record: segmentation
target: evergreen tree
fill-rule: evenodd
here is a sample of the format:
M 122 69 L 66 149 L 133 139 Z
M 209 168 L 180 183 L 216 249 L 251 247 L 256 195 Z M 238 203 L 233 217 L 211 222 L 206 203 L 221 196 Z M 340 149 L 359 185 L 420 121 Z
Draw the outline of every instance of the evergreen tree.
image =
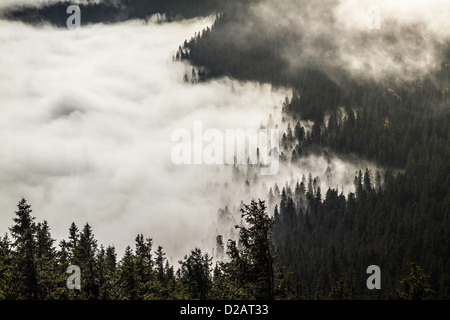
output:
M 159 248 L 155 252 L 156 257 L 155 258 L 155 264 L 157 276 L 157 280 L 162 284 L 165 284 L 166 280 L 164 267 L 165 257 L 165 253 L 163 252 L 163 248 L 160 246 L 157 247 Z
M 98 299 L 100 282 L 99 284 L 98 267 L 96 257 L 98 249 L 96 240 L 93 233 L 92 228 L 87 222 L 79 235 L 79 241 L 74 251 L 74 262 L 81 268 L 81 289 L 83 293 L 83 298 L 88 299 Z
M 182 261 L 179 261 L 180 265 L 180 269 L 178 271 L 178 276 L 182 284 L 183 284 L 191 299 L 198 299 L 203 300 L 207 299 L 212 286 L 211 271 L 212 259 L 207 254 L 203 254 L 198 247 L 191 251 L 189 256 L 186 255 Z
M 78 264 L 79 262 L 75 260 L 75 251 L 78 246 L 79 240 L 79 232 L 78 228 L 74 222 L 73 221 L 69 229 L 69 240 L 67 243 L 67 249 L 69 256 L 72 261 L 73 264 Z
M 12 256 L 11 243 L 6 233 L 5 235 L 0 241 L 0 300 L 7 299 L 14 299 L 14 294 L 11 289 L 9 285 L 12 280 L 12 273 L 11 268 Z
M 266 207 L 264 201 L 258 200 L 259 201 L 252 200 L 250 205 L 246 205 L 241 209 L 242 217 L 244 218 L 246 225 L 236 226 L 239 230 L 239 240 L 241 244 L 241 249 L 238 248 L 235 241 L 229 241 L 228 248 L 228 253 L 231 261 L 228 262 L 227 269 L 233 272 L 231 275 L 237 285 L 242 285 L 247 293 L 247 298 L 258 299 L 274 299 L 274 273 L 273 258 L 271 246 L 271 234 L 274 223 L 274 219 L 269 217 L 266 211 Z
M 136 249 L 135 248 L 136 256 L 136 268 L 139 279 L 139 296 L 145 296 L 147 283 L 151 280 L 153 273 L 152 269 L 153 265 L 152 254 L 151 254 L 153 242 L 152 239 L 148 238 L 144 240 L 143 234 L 139 234 L 135 239 Z
M 427 300 L 431 299 L 434 293 L 430 286 L 429 282 L 429 276 L 424 273 L 421 266 L 414 262 L 410 263 L 410 271 L 409 275 L 402 279 L 397 289 L 397 292 L 400 298 L 406 300 Z
M 119 284 L 119 276 L 118 272 L 116 258 L 117 260 L 117 255 L 115 251 L 115 247 L 109 245 L 105 250 L 102 245 L 97 259 L 98 260 L 99 272 L 99 299 L 104 300 L 116 300 L 122 297 L 120 295 Z
M 216 256 L 218 259 L 222 259 L 224 254 L 225 249 L 224 248 L 223 237 L 222 235 L 218 235 L 216 238 Z
M 121 294 L 121 298 L 127 300 L 137 300 L 139 296 L 139 281 L 135 262 L 135 257 L 130 246 L 127 246 L 123 257 L 121 261 L 120 272 L 120 276 L 119 285 Z
M 299 143 L 302 143 L 305 137 L 305 131 L 303 126 L 301 126 L 300 122 L 297 122 L 294 129 L 294 133 L 295 137 Z
M 51 238 L 50 231 L 47 221 L 36 224 L 36 258 L 37 276 L 39 288 L 38 295 L 39 299 L 55 299 L 57 296 L 57 289 L 64 275 L 59 272 L 59 267 L 56 260 L 57 254 L 54 244 L 55 240 Z
M 328 296 L 329 300 L 347 300 L 351 298 L 351 294 L 349 289 L 347 288 L 343 279 L 339 279 L 336 284 L 331 290 Z
M 39 299 L 39 293 L 35 255 L 36 248 L 35 237 L 35 225 L 33 221 L 35 218 L 31 216 L 32 209 L 30 205 L 28 205 L 26 199 L 22 198 L 18 204 L 18 211 L 16 211 L 16 217 L 13 219 L 15 223 L 10 229 L 11 234 L 14 240 L 13 243 L 13 248 L 16 250 L 12 256 L 12 277 L 14 280 L 12 284 L 13 290 L 17 296 L 18 299 Z
M 365 192 L 370 192 L 372 189 L 371 176 L 370 172 L 367 167 L 364 174 L 364 180 L 363 178 L 364 184 L 363 184 Z

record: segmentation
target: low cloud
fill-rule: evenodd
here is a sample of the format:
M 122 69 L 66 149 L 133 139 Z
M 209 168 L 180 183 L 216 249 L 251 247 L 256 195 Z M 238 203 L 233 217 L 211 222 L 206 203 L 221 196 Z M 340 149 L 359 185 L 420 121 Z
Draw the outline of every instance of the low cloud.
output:
M 135 21 L 114 25 L 94 25 L 71 31 L 58 29 L 48 26 L 34 27 L 16 22 L 0 21 L 0 49 L 2 53 L 0 84 L 0 95 L 2 114 L 0 121 L 0 149 L 1 230 L 3 234 L 11 224 L 17 202 L 23 196 L 28 199 L 38 220 L 48 219 L 54 237 L 61 239 L 67 237 L 68 228 L 73 220 L 80 227 L 86 222 L 91 223 L 100 243 L 113 244 L 122 252 L 127 244 L 132 245 L 137 232 L 152 237 L 172 255 L 178 258 L 203 240 L 211 223 L 215 221 L 217 209 L 224 204 L 221 194 L 208 192 L 208 184 L 225 181 L 230 169 L 205 166 L 175 166 L 171 161 L 171 133 L 178 128 L 193 130 L 194 121 L 201 120 L 206 128 L 257 128 L 275 106 L 280 103 L 288 91 L 274 90 L 268 85 L 238 82 L 225 79 L 194 85 L 183 82 L 183 74 L 192 70 L 183 63 L 171 61 L 178 44 L 213 22 L 210 18 L 158 25 Z
M 115 244 L 120 254 L 127 245 L 132 245 L 136 234 L 141 233 L 154 239 L 156 245 L 161 245 L 175 261 L 196 245 L 208 250 L 214 246 L 214 235 L 231 226 L 216 226 L 218 208 L 238 206 L 241 200 L 247 202 L 253 197 L 265 197 L 268 189 L 276 182 L 281 189 L 287 181 L 294 183 L 304 175 L 319 176 L 323 195 L 328 187 L 337 188 L 345 193 L 352 191 L 353 178 L 356 170 L 375 166 L 367 162 L 330 157 L 310 157 L 302 159 L 299 166 L 282 165 L 278 175 L 265 177 L 255 181 L 251 171 L 243 170 L 238 178 L 233 178 L 231 166 L 184 165 L 176 166 L 171 162 L 171 135 L 174 130 L 184 128 L 192 132 L 195 121 L 202 121 L 204 129 L 256 129 L 267 121 L 269 114 L 273 114 L 275 122 L 281 125 L 280 105 L 289 90 L 249 82 L 243 83 L 225 78 L 204 83 L 192 84 L 183 82 L 183 75 L 191 73 L 191 67 L 171 59 L 179 45 L 214 21 L 210 18 L 157 25 L 137 20 L 119 24 L 82 26 L 80 30 L 66 30 L 43 25 L 38 27 L 0 20 L 0 45 L 1 55 L 0 96 L 2 116 L 0 120 L 0 189 L 2 196 L 0 203 L 0 232 L 4 233 L 11 224 L 17 202 L 22 196 L 28 199 L 38 220 L 47 220 L 52 228 L 52 235 L 59 240 L 67 237 L 70 223 L 75 222 L 80 228 L 86 222 L 91 223 L 100 244 Z M 284 20 L 279 17 L 269 0 L 253 9 L 267 26 L 273 26 L 266 35 L 275 35 L 296 21 L 305 29 L 315 16 L 317 20 L 309 40 L 304 36 L 299 43 L 291 42 L 281 52 L 293 66 L 308 53 L 313 56 L 322 34 L 325 43 L 331 39 L 331 31 L 325 32 L 321 23 L 329 16 L 335 24 L 347 7 L 336 2 L 326 14 L 306 8 L 303 23 L 295 20 L 295 10 Z M 340 40 L 336 39 L 330 45 L 333 60 L 323 60 L 325 65 L 346 65 L 345 69 L 352 70 L 350 61 L 358 48 L 340 48 Z M 327 180 L 324 175 L 329 166 L 333 175 Z M 303 49 L 293 56 L 297 45 Z M 347 49 L 351 53 L 345 60 Z M 314 41 L 313 34 L 320 36 Z M 359 72 L 356 66 L 352 72 Z
M 331 75 L 344 71 L 353 76 L 360 78 L 413 80 L 419 77 L 428 76 L 439 67 L 443 59 L 443 53 L 448 46 L 450 38 L 450 21 L 447 16 L 450 11 L 450 2 L 441 0 L 422 1 L 382 0 L 322 0 L 318 1 L 294 0 L 281 1 L 271 0 L 263 0 L 258 2 L 245 13 L 248 17 L 229 26 L 229 35 L 244 46 L 253 46 L 257 43 L 271 43 L 276 39 L 283 39 L 275 51 L 288 63 L 290 71 L 295 72 L 301 67 L 314 66 Z M 376 12 L 379 12 L 380 29 L 373 24 Z

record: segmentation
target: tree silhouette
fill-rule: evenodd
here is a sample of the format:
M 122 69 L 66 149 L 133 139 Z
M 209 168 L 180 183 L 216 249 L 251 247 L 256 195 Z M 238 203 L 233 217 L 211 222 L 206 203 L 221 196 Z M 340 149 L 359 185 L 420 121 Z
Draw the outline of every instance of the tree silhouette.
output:
M 409 275 L 402 279 L 397 289 L 397 292 L 400 298 L 404 300 L 427 300 L 431 299 L 434 293 L 429 283 L 429 276 L 424 273 L 422 267 L 415 262 L 411 262 L 410 265 L 410 271 Z

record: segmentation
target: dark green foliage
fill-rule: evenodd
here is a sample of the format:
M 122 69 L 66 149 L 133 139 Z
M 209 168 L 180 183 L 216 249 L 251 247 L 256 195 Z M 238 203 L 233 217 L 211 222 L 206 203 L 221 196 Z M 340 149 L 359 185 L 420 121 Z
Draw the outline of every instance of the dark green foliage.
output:
M 404 280 L 402 286 L 402 298 L 413 294 L 411 287 L 416 286 L 424 289 L 420 292 L 436 292 L 435 298 L 448 299 L 445 279 L 449 276 L 449 271 L 441 266 L 448 265 L 450 258 L 448 248 L 450 217 L 446 208 L 433 205 L 437 201 L 431 199 L 427 201 L 422 198 L 404 198 L 398 194 L 400 185 L 405 188 L 403 174 L 393 178 L 390 173 L 386 173 L 384 185 L 378 192 L 370 185 L 370 171 L 366 170 L 364 176 L 361 171 L 355 176 L 356 194 L 351 193 L 346 197 L 332 188 L 327 191 L 323 200 L 319 200 L 319 188 L 311 195 L 306 191 L 304 206 L 296 205 L 291 197 L 281 198 L 280 209 L 275 212 L 274 242 L 278 253 L 276 261 L 292 272 L 295 282 L 302 284 L 304 297 L 308 298 L 397 299 L 397 286 L 410 261 L 417 261 L 432 275 L 427 281 L 430 286 L 410 284 L 414 280 Z M 382 290 L 367 290 L 365 283 L 366 279 L 365 268 L 373 264 L 379 265 L 382 271 Z M 429 203 L 420 209 L 420 202 Z M 420 281 L 424 282 L 425 277 L 417 275 Z M 411 184 L 410 188 L 417 187 Z
M 38 295 L 39 299 L 55 299 L 59 297 L 58 286 L 61 282 L 61 277 L 58 277 L 58 267 L 54 262 L 57 256 L 56 250 L 54 246 L 54 239 L 51 238 L 50 229 L 46 221 L 36 224 L 36 254 L 35 258 L 37 271 L 38 287 Z
M 223 237 L 222 235 L 218 235 L 216 238 L 216 256 L 218 259 L 222 259 L 224 255 L 225 250 L 224 248 Z
M 428 78 L 405 82 L 387 80 L 378 83 L 368 79 L 355 79 L 335 70 L 328 72 L 316 66 L 300 67 L 293 72 L 277 50 L 290 38 L 290 34 L 269 36 L 249 30 L 237 37 L 229 31 L 235 23 L 247 19 L 247 6 L 228 6 L 226 1 L 151 0 L 123 0 L 120 7 L 106 1 L 81 7 L 83 23 L 112 22 L 136 18 L 147 18 L 154 13 L 165 13 L 169 20 L 220 12 L 213 26 L 200 32 L 180 46 L 174 59 L 190 61 L 195 67 L 185 75 L 185 81 L 195 83 L 222 76 L 229 76 L 239 80 L 252 80 L 293 88 L 293 96 L 282 104 L 283 117 L 288 123 L 288 129 L 281 137 L 281 159 L 295 166 L 308 154 L 318 154 L 330 159 L 334 155 L 353 155 L 376 162 L 385 169 L 383 174 L 362 168 L 355 174 L 354 191 L 346 195 L 335 189 L 321 190 L 319 180 L 310 174 L 294 185 L 270 188 L 268 204 L 275 216 L 269 218 L 263 200 L 243 206 L 244 225 L 239 226 L 239 240 L 227 243 L 228 260 L 217 262 L 212 270 L 211 257 L 196 249 L 186 256 L 177 272 L 168 262 L 161 246 L 152 254 L 152 240 L 139 235 L 135 239 L 135 252 L 129 246 L 118 262 L 114 247 L 98 248 L 92 229 L 87 223 L 81 233 L 74 223 L 70 226 L 68 239 L 55 248 L 47 222 L 35 224 L 28 204 L 22 198 L 11 232 L 11 241 L 5 236 L 0 242 L 0 298 L 15 299 L 259 299 L 411 299 L 450 299 L 450 133 L 449 56 Z M 46 21 L 65 27 L 67 2 L 44 5 L 39 9 L 21 8 L 7 13 L 8 17 L 34 23 Z M 80 265 L 82 272 L 82 290 L 69 291 L 65 286 L 66 269 L 71 264 Z M 373 264 L 379 265 L 382 273 L 382 290 L 368 290 L 366 268 Z M 224 238 L 216 237 L 216 258 L 224 254 Z M 305 129 L 300 120 L 313 120 L 312 130 Z M 246 179 L 246 186 L 250 191 L 254 180 Z M 228 208 L 220 212 L 226 220 Z M 333 175 L 327 167 L 326 176 Z
M 121 262 L 120 271 L 119 287 L 121 292 L 121 298 L 127 300 L 138 300 L 138 294 L 139 280 L 137 271 L 135 258 L 131 249 L 128 245 L 125 251 L 124 256 Z
M 95 299 L 99 296 L 100 283 L 96 258 L 98 251 L 97 240 L 95 240 L 92 228 L 87 222 L 79 235 L 79 241 L 74 251 L 74 264 L 79 266 L 81 268 L 82 276 L 82 291 L 84 299 Z
M 15 249 L 11 257 L 12 289 L 18 299 L 39 299 L 38 278 L 36 263 L 36 242 L 35 237 L 36 231 L 36 227 L 33 221 L 35 219 L 31 215 L 31 207 L 23 197 L 18 204 L 18 211 L 16 211 L 16 217 L 13 219 L 15 223 L 10 229 L 13 240 L 12 246 Z
M 119 282 L 119 273 L 117 269 L 117 255 L 113 246 L 108 246 L 105 250 L 102 245 L 98 256 L 99 276 L 99 300 L 112 300 L 119 299 L 121 296 L 117 289 Z
M 198 247 L 191 251 L 190 256 L 185 256 L 183 260 L 179 262 L 181 266 L 178 272 L 178 276 L 182 284 L 187 290 L 188 296 L 192 299 L 197 299 L 204 300 L 208 298 L 212 286 L 211 271 L 212 259 L 207 254 L 203 254 Z
M 244 205 L 241 210 L 245 223 L 244 225 L 235 226 L 239 229 L 239 249 L 235 241 L 229 241 L 228 246 L 228 253 L 230 260 L 225 266 L 233 283 L 238 286 L 244 293 L 246 299 L 274 299 L 274 268 L 273 255 L 271 241 L 271 234 L 274 223 L 274 219 L 269 217 L 267 213 L 264 201 L 258 200 L 258 202 L 253 199 L 249 205 Z
M 11 244 L 6 234 L 0 241 L 0 299 L 9 299 L 13 298 L 14 294 L 11 290 L 10 284 L 12 280 L 11 279 L 11 261 L 12 257 Z
M 47 222 L 34 224 L 29 205 L 22 199 L 11 232 L 15 240 L 12 244 L 6 236 L 0 241 L 0 297 L 4 299 L 235 299 L 312 299 L 400 298 L 409 299 L 448 298 L 448 269 L 441 266 L 448 266 L 448 242 L 443 240 L 450 238 L 449 215 L 435 216 L 432 212 L 438 207 L 432 206 L 426 210 L 427 218 L 422 217 L 418 209 L 402 208 L 393 202 L 393 187 L 402 176 L 393 177 L 387 172 L 382 187 L 377 191 L 372 187 L 370 170 L 356 174 L 356 185 L 361 186 L 357 196 L 351 192 L 347 197 L 330 188 L 321 200 L 320 188 L 315 186 L 315 178 L 309 177 L 308 188 L 303 187 L 307 179 L 296 185 L 294 193 L 288 184 L 281 191 L 279 209 L 276 205 L 274 218 L 268 217 L 264 202 L 260 200 L 242 206 L 244 224 L 239 226 L 239 243 L 229 240 L 227 254 L 230 259 L 217 263 L 212 271 L 212 258 L 196 249 L 181 261 L 177 273 L 169 264 L 161 247 L 151 254 L 152 240 L 137 235 L 135 253 L 128 247 L 119 263 L 113 246 L 98 248 L 91 226 L 87 223 L 81 232 L 72 223 L 69 241 L 61 241 L 59 248 L 55 248 Z M 365 270 L 371 264 L 380 265 L 382 272 L 382 290 L 369 291 L 365 286 L 366 275 Z M 82 270 L 82 290 L 68 290 L 65 283 L 67 266 L 76 262 Z M 410 260 L 418 261 L 432 275 L 427 277 L 417 264 L 412 264 L 409 277 L 403 277 Z M 35 278 L 24 275 L 25 267 L 33 266 Z M 77 239 L 73 254 L 69 244 Z M 25 291 L 29 287 L 35 290 L 35 296 Z M 272 229 L 277 256 L 272 247 Z M 217 241 L 219 249 L 223 244 L 219 236 Z M 305 200 L 295 202 L 292 197 Z M 34 235 L 30 240 L 29 229 Z
M 135 241 L 136 249 L 135 248 L 136 256 L 136 271 L 139 278 L 140 286 L 138 289 L 139 295 L 143 296 L 146 292 L 146 284 L 151 280 L 153 276 L 152 271 L 153 266 L 152 253 L 151 255 L 153 242 L 152 239 L 148 238 L 144 240 L 144 236 L 141 234 L 136 237 Z
M 314 187 L 314 181 L 311 176 L 303 186 L 307 188 L 300 193 L 300 183 L 295 187 L 294 208 L 284 189 L 281 193 L 279 211 L 275 212 L 276 221 L 274 237 L 278 252 L 277 260 L 285 267 L 292 271 L 296 282 L 302 283 L 307 298 L 335 298 L 339 296 L 354 298 L 399 298 L 395 287 L 411 261 L 417 261 L 430 276 L 430 289 L 436 292 L 434 298 L 445 299 L 449 297 L 448 287 L 450 255 L 448 242 L 450 221 L 450 146 L 448 142 L 450 138 L 450 96 L 446 88 L 450 79 L 449 68 L 436 71 L 435 76 L 439 75 L 439 81 L 424 79 L 398 85 L 361 83 L 354 88 L 341 86 L 347 97 L 343 103 L 343 108 L 329 111 L 328 123 L 317 119 L 309 132 L 298 121 L 294 130 L 294 141 L 289 143 L 286 132 L 286 149 L 296 150 L 291 156 L 290 162 L 295 165 L 298 160 L 297 150 L 302 150 L 302 155 L 315 154 L 331 159 L 332 154 L 344 155 L 355 154 L 385 167 L 384 180 L 379 172 L 359 170 L 355 177 L 355 191 L 345 196 L 332 189 L 328 190 L 322 202 Z M 379 264 L 385 280 L 381 291 L 369 291 L 365 286 L 364 268 L 372 264 Z M 284 103 L 285 118 L 294 120 L 302 116 L 302 109 L 295 95 Z M 333 174 L 327 168 L 326 175 Z M 274 198 L 269 192 L 268 199 Z
M 429 279 L 430 277 L 424 274 L 422 268 L 413 261 L 410 265 L 410 274 L 401 281 L 397 289 L 400 298 L 406 300 L 427 300 L 432 298 L 433 292 L 429 283 Z
M 237 267 L 233 257 L 229 263 L 218 262 L 212 273 L 212 257 L 196 248 L 180 262 L 180 268 L 175 272 L 174 267 L 170 265 L 161 246 L 152 254 L 153 240 L 140 234 L 135 238 L 136 248 L 135 252 L 128 246 L 119 262 L 114 247 L 109 246 L 105 249 L 101 244 L 99 249 L 91 226 L 87 222 L 81 232 L 73 222 L 69 229 L 69 239 L 60 241 L 59 248 L 55 247 L 47 221 L 35 224 L 27 201 L 23 198 L 19 203 L 15 225 L 9 229 L 15 240 L 12 244 L 6 234 L 0 241 L 0 299 L 92 299 L 113 300 L 118 299 L 129 300 L 152 299 L 189 299 L 270 298 L 274 296 L 274 278 L 272 268 L 273 259 L 270 247 L 270 236 L 273 220 L 267 216 L 264 202 L 253 202 L 248 206 L 244 206 L 243 212 L 248 227 L 240 226 L 240 231 L 242 246 L 227 253 L 232 257 L 236 255 L 241 260 L 246 262 L 246 266 L 239 266 L 239 276 L 243 276 L 244 269 L 253 272 L 254 276 L 246 280 L 231 272 Z M 70 290 L 65 286 L 69 275 L 65 272 L 70 265 L 77 265 L 81 271 L 81 289 Z M 224 249 L 222 237 L 216 238 L 219 251 Z M 235 285 L 243 281 L 247 284 L 244 290 Z M 278 291 L 286 289 L 277 287 Z

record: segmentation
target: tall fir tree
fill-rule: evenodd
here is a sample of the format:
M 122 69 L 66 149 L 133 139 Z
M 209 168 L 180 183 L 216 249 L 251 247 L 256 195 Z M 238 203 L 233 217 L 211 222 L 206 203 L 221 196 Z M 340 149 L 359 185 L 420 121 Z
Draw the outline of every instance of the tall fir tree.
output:
M 127 300 L 137 300 L 139 297 L 139 281 L 137 272 L 136 267 L 136 262 L 135 257 L 130 246 L 127 246 L 123 257 L 121 261 L 120 270 L 120 278 L 119 282 L 121 295 L 121 298 Z
M 180 265 L 180 269 L 178 271 L 178 275 L 182 284 L 183 284 L 191 299 L 198 299 L 203 300 L 207 299 L 212 286 L 211 272 L 212 258 L 206 253 L 204 255 L 198 247 L 191 251 L 189 256 L 186 255 L 182 261 L 179 261 Z
M 22 198 L 18 204 L 18 211 L 15 212 L 16 216 L 13 220 L 15 224 L 9 229 L 14 240 L 13 243 L 13 248 L 16 250 L 12 256 L 12 276 L 14 280 L 12 284 L 18 299 L 38 299 L 39 293 L 36 264 L 35 258 L 36 250 L 35 236 L 36 228 L 34 222 L 35 218 L 31 216 L 32 209 L 30 205 L 28 205 L 26 199 Z
M 275 281 L 274 276 L 274 268 L 272 242 L 272 231 L 274 224 L 274 218 L 268 216 L 266 209 L 265 202 L 260 200 L 256 201 L 253 199 L 249 205 L 245 205 L 241 210 L 242 216 L 245 221 L 245 225 L 236 226 L 239 230 L 239 241 L 241 244 L 241 249 L 238 248 L 235 241 L 229 241 L 228 248 L 228 252 L 230 259 L 226 268 L 232 272 L 232 277 L 235 277 L 235 284 L 243 286 L 247 292 L 247 298 L 256 299 L 265 299 L 270 300 L 275 298 L 274 285 Z
M 60 281 L 63 275 L 59 271 L 57 259 L 56 261 L 57 253 L 54 244 L 55 240 L 51 238 L 50 228 L 46 220 L 42 223 L 38 223 L 36 226 L 36 257 L 37 275 L 39 287 L 39 299 L 55 299 L 57 296 L 57 289 Z
M 96 257 L 98 249 L 97 245 L 97 241 L 94 236 L 92 228 L 88 223 L 86 223 L 79 235 L 79 240 L 74 251 L 74 264 L 79 266 L 81 270 L 81 289 L 83 294 L 83 298 L 91 300 L 94 299 L 98 299 L 99 291 L 99 287 L 98 266 Z

